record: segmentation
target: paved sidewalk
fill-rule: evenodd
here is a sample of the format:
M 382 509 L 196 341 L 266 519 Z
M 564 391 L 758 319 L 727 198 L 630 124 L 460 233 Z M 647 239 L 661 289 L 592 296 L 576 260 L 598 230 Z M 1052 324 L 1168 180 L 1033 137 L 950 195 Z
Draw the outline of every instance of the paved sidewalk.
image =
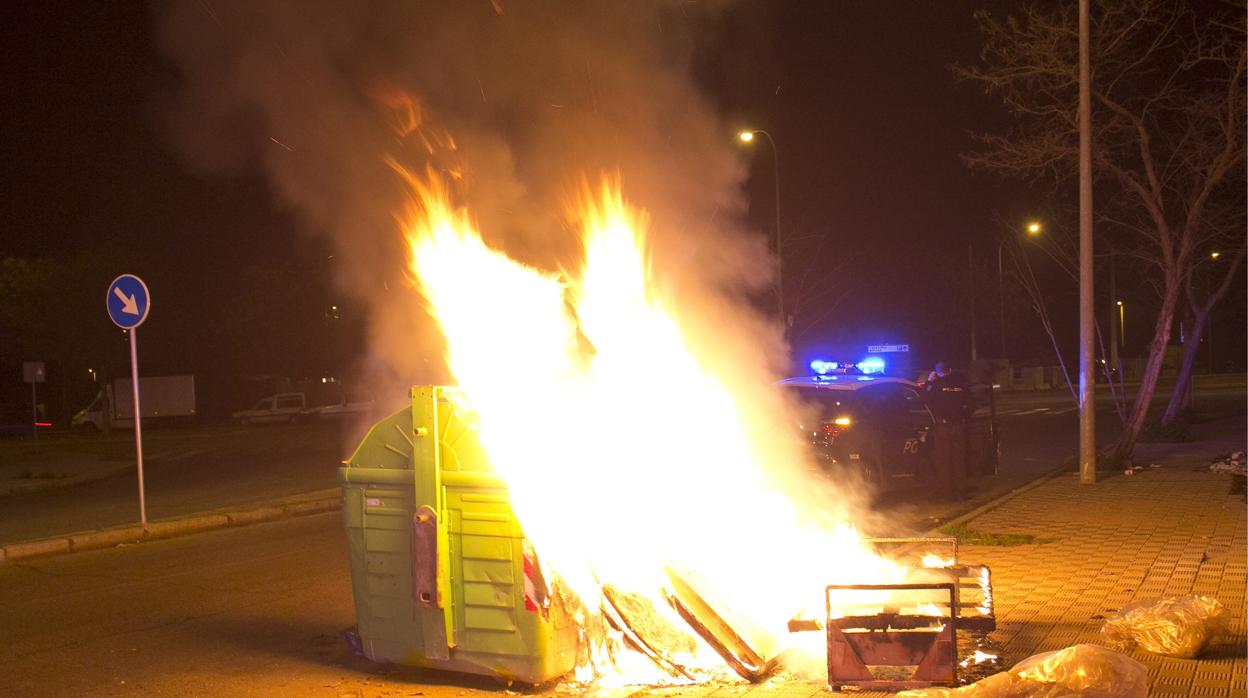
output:
M 1231 477 L 1209 472 L 1205 460 L 1144 470 L 1132 476 L 1117 474 L 1089 487 L 1080 485 L 1075 475 L 1059 477 L 969 522 L 971 529 L 997 533 L 1028 533 L 1053 542 L 1012 547 L 965 547 L 963 557 L 992 566 L 1000 629 L 993 636 L 1003 644 L 1007 666 L 1031 654 L 1098 640 L 1102 617 L 1132 601 L 1190 594 L 1214 595 L 1228 607 L 1234 639 L 1209 657 L 1196 660 L 1170 659 L 1137 650 L 1131 655 L 1149 667 L 1151 695 L 1243 696 L 1245 692 L 1245 582 L 1248 572 L 1245 502 L 1242 495 L 1230 495 Z
M 1041 542 L 1016 546 L 962 546 L 962 560 L 989 565 L 993 573 L 998 629 L 991 637 L 1003 650 L 1005 668 L 1032 654 L 1099 640 L 1103 617 L 1132 601 L 1191 594 L 1213 595 L 1225 604 L 1232 619 L 1228 641 L 1204 658 L 1191 660 L 1168 658 L 1137 650 L 1130 654 L 1148 667 L 1151 696 L 1244 696 L 1246 691 L 1245 608 L 1248 567 L 1248 525 L 1244 496 L 1229 494 L 1232 477 L 1208 471 L 1208 460 L 1202 459 L 1143 470 L 1135 475 L 1107 474 L 1095 485 L 1081 486 L 1075 474 L 1065 474 L 1049 480 L 966 522 L 969 528 L 979 532 L 1032 534 Z M 740 686 L 654 691 L 650 695 L 826 696 L 823 685 L 775 681 L 755 687 Z

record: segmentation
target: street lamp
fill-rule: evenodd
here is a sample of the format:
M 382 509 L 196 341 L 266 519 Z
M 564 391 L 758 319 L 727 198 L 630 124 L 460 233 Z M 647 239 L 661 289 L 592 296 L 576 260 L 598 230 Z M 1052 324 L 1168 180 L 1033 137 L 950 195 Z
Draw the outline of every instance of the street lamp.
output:
M 1121 343 L 1125 348 L 1125 309 L 1122 300 L 1117 300 L 1116 305 L 1118 310 L 1119 320 L 1119 338 Z
M 780 188 L 778 151 L 775 141 L 767 131 L 759 129 L 747 129 L 739 132 L 737 136 L 740 142 L 751 145 L 757 136 L 764 136 L 770 144 L 773 157 L 775 225 L 775 245 L 777 257 L 777 299 L 778 309 L 782 326 L 787 334 L 788 324 L 784 306 L 782 238 L 780 203 Z
M 1004 244 L 1012 238 L 1004 237 L 999 243 L 997 252 L 998 264 L 999 321 L 1000 325 L 1000 338 L 1002 358 L 1006 358 L 1006 343 L 1003 283 L 1003 262 L 1002 255 Z M 1028 237 L 1036 237 L 1042 233 L 1043 227 L 1039 221 L 1032 221 L 1025 228 Z
M 1206 338 L 1208 349 L 1208 373 L 1214 373 L 1213 331 L 1215 324 L 1213 321 L 1214 306 L 1210 306 L 1206 323 Z M 1220 251 L 1211 251 L 1209 256 L 1211 261 L 1215 262 L 1219 259 L 1221 255 Z

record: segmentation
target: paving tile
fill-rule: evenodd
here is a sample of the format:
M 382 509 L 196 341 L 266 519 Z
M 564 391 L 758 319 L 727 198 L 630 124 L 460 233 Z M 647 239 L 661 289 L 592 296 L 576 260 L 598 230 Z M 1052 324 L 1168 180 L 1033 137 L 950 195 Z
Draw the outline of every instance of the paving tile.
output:
M 1210 659 L 1176 659 L 1135 650 L 1129 654 L 1148 668 L 1151 696 L 1245 696 L 1248 659 L 1243 655 L 1248 597 L 1248 520 L 1243 502 L 1227 494 L 1226 480 L 1203 470 L 1166 468 L 1135 478 L 1109 478 L 1092 487 L 1080 486 L 1075 476 L 1059 477 L 1023 493 L 968 523 L 974 529 L 997 532 L 1022 532 L 1056 540 L 1050 543 L 1012 547 L 963 546 L 959 556 L 965 561 L 989 565 L 992 570 L 998 627 L 989 637 L 1000 646 L 1007 666 L 1035 653 L 1083 642 L 1098 643 L 1103 616 L 1135 600 L 1196 593 L 1215 596 L 1226 606 L 1232 638 L 1229 647 Z M 733 686 L 658 695 L 785 697 L 804 698 L 829 694 L 823 684 L 807 682 L 771 682 L 755 686 Z M 888 694 L 864 692 L 853 694 L 862 697 Z
M 1227 607 L 1232 633 L 1242 634 L 1248 574 L 1248 540 L 1243 503 L 1226 494 L 1226 481 L 1198 471 L 1167 469 L 1139 479 L 1108 479 L 1091 488 L 1078 485 L 1075 478 L 1058 478 L 1021 495 L 967 525 L 980 530 L 1021 531 L 1060 539 L 1054 543 L 1007 549 L 987 547 L 967 549 L 963 558 L 993 567 L 999 628 L 993 639 L 1003 643 L 1007 657 L 1020 658 L 1034 651 L 1099 640 L 1100 620 L 1092 617 L 1136 600 L 1199 593 L 1217 596 Z M 1165 658 L 1137 651 L 1131 654 L 1149 668 L 1153 696 L 1209 695 L 1244 695 L 1246 657 L 1188 660 Z

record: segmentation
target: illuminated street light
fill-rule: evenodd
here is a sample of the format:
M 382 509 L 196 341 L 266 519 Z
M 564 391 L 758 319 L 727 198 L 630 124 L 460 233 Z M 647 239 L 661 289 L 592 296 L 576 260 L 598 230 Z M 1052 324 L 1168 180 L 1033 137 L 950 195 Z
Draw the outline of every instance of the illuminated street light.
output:
M 1002 358 L 1006 358 L 1006 343 L 1003 283 L 1003 260 L 1002 256 L 1004 244 L 1012 238 L 1004 237 L 999 244 L 997 253 L 998 263 L 999 315 L 1001 338 L 1000 337 Z M 1042 233 L 1043 227 L 1039 221 L 1032 221 L 1026 226 L 1025 230 L 1028 237 L 1035 237 Z
M 1210 372 L 1213 372 L 1214 362 L 1213 337 L 1214 326 L 1213 317 L 1214 308 L 1210 307 L 1206 328 L 1206 338 L 1208 349 L 1208 357 L 1207 361 Z M 1210 260 L 1215 262 L 1219 259 L 1221 255 L 1220 251 L 1212 251 L 1209 256 Z
M 1118 309 L 1119 321 L 1119 334 L 1120 340 L 1125 346 L 1125 310 L 1123 302 L 1119 300 L 1116 303 Z
M 758 135 L 764 136 L 770 144 L 773 156 L 774 176 L 775 238 L 775 246 L 777 258 L 777 302 L 780 319 L 783 330 L 787 335 L 788 321 L 785 313 L 783 289 L 783 265 L 780 202 L 780 189 L 778 149 L 773 138 L 767 131 L 759 129 L 747 129 L 739 132 L 737 136 L 742 143 L 751 144 Z

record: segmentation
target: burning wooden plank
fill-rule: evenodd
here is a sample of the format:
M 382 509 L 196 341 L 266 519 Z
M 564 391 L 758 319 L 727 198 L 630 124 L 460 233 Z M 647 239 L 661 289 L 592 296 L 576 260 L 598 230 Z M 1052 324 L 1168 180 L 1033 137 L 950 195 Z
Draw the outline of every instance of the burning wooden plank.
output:
M 669 569 L 668 576 L 673 588 L 664 590 L 668 601 L 697 634 L 711 646 L 738 675 L 754 683 L 760 682 L 770 677 L 782 668 L 785 656 L 784 652 L 767 661 L 737 633 L 681 576 Z
M 696 640 L 672 624 L 660 615 L 649 600 L 643 596 L 622 591 L 610 585 L 603 585 L 604 603 L 602 607 L 603 614 L 609 624 L 623 635 L 627 643 L 674 677 L 694 680 L 694 676 L 690 669 L 679 662 L 676 656 L 692 656 L 696 651 Z

